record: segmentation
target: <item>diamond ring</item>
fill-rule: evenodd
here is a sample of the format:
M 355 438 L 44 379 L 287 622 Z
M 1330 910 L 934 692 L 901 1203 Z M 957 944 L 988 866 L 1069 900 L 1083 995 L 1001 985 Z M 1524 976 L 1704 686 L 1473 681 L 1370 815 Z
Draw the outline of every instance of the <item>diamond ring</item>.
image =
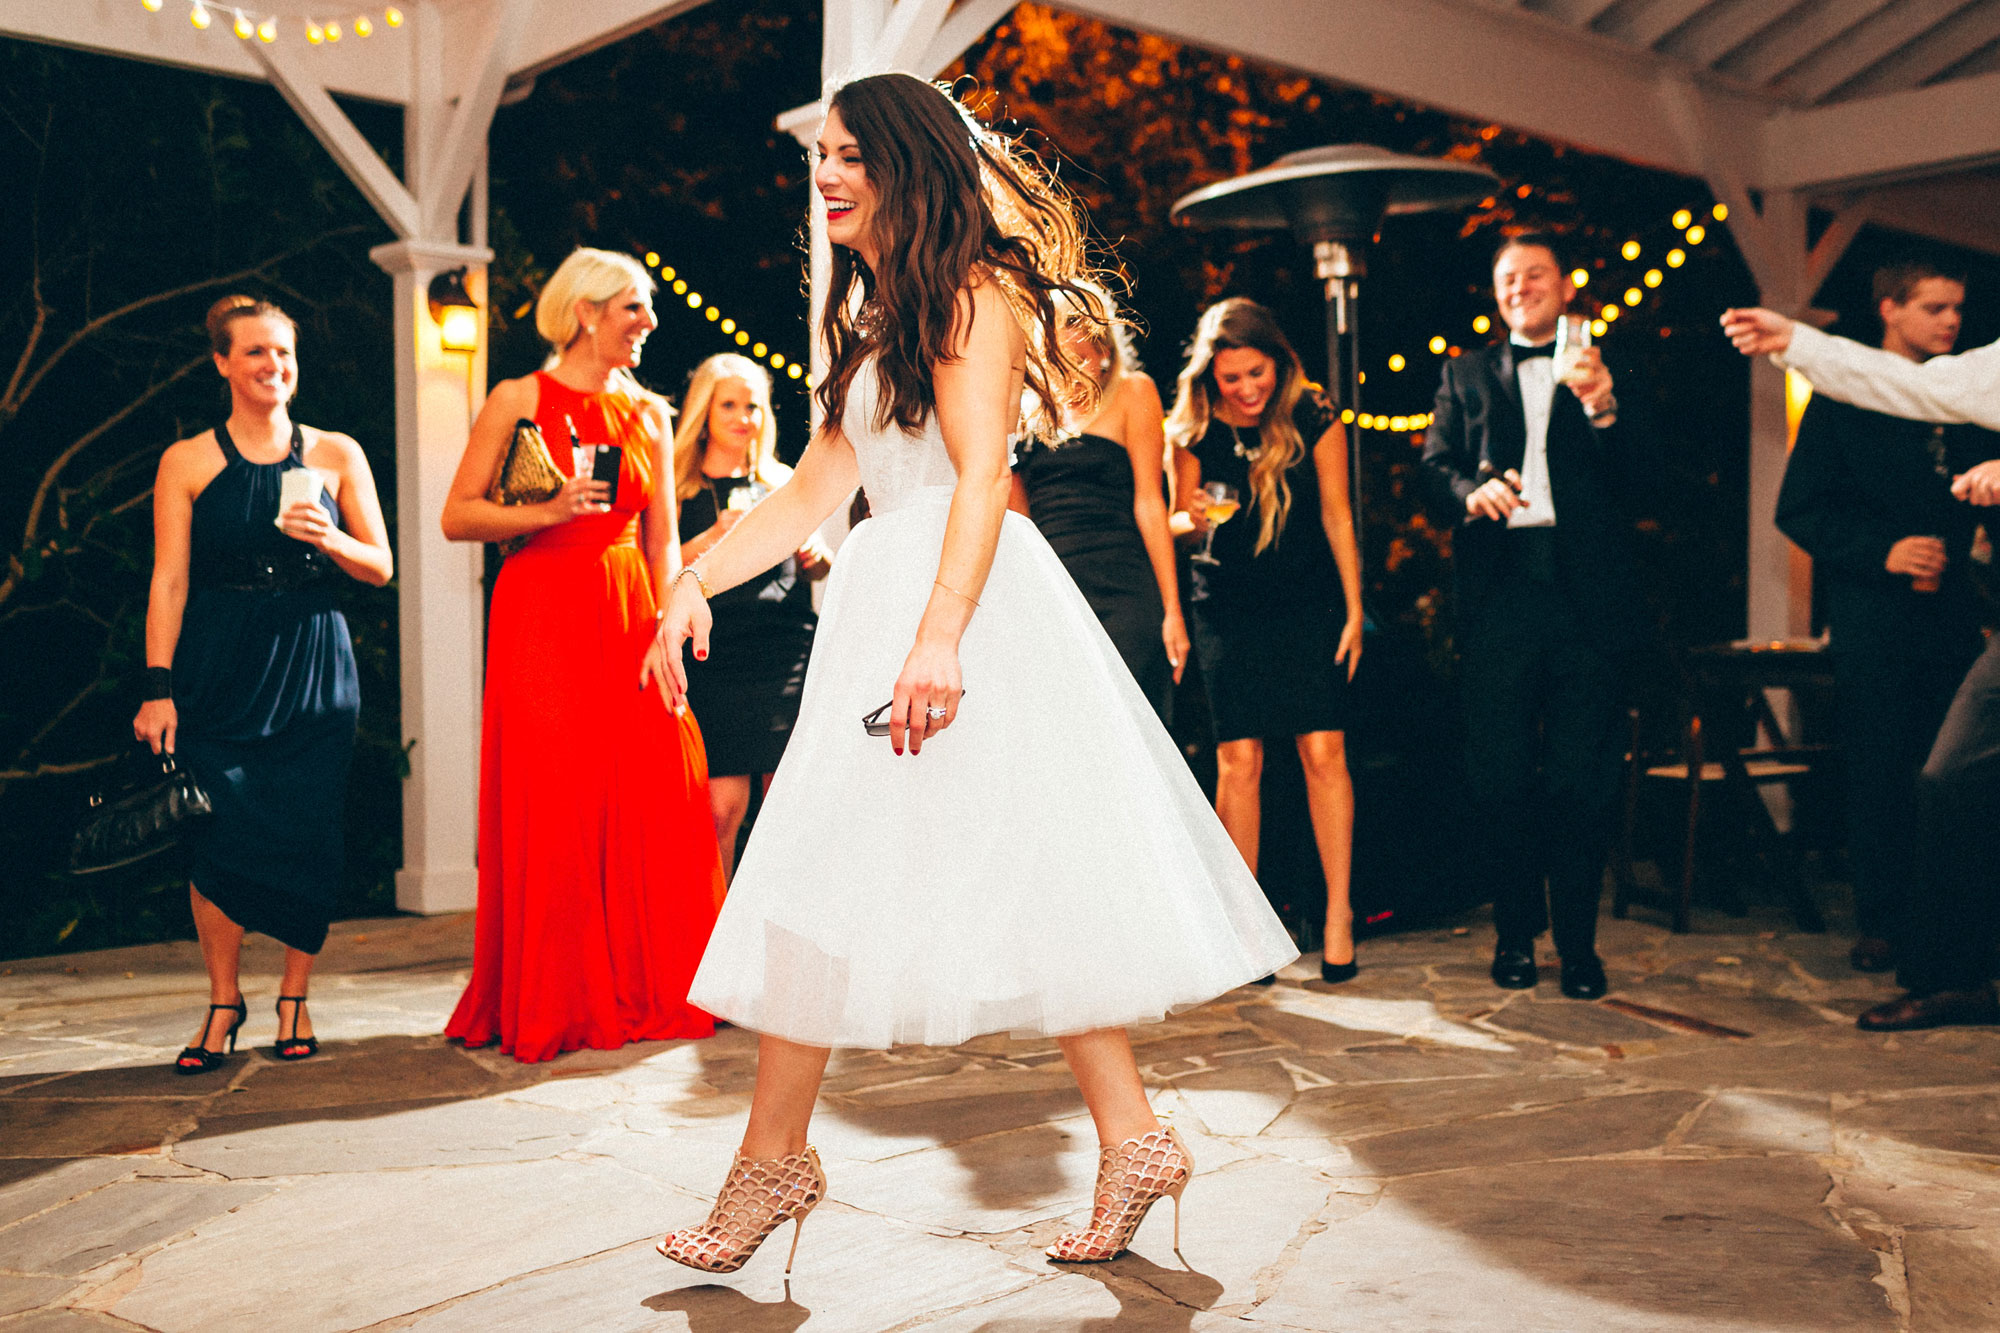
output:
M 949 711 L 948 708 L 942 707 L 932 706 L 926 708 L 926 717 L 933 719 L 941 719 L 947 716 Z

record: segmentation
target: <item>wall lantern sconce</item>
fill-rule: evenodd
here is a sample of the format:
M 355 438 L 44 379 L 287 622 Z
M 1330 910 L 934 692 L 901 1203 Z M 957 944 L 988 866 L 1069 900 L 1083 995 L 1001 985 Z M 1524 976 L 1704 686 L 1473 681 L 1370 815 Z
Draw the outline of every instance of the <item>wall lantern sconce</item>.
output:
M 480 319 L 478 305 L 465 287 L 466 267 L 460 267 L 437 274 L 429 283 L 428 292 L 430 311 L 440 330 L 441 345 L 446 351 L 474 352 L 478 345 Z

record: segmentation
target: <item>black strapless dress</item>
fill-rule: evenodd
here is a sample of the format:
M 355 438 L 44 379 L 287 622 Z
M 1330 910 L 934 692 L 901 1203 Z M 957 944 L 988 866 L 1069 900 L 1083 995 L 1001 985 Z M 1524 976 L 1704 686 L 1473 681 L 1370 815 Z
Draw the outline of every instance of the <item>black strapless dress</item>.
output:
M 1030 515 L 1098 617 L 1134 677 L 1164 723 L 1169 719 L 1173 685 L 1172 672 L 1161 635 L 1165 607 L 1133 511 L 1135 479 L 1126 447 L 1099 435 L 1083 434 L 1054 447 L 1030 439 L 1019 446 L 1016 470 L 1026 490 Z
M 302 434 L 295 429 L 291 456 L 274 464 L 253 464 L 239 454 L 223 425 L 214 429 L 227 466 L 198 496 L 193 506 L 189 596 L 174 660 L 174 699 L 179 719 L 176 754 L 211 796 L 216 814 L 194 848 L 193 885 L 237 924 L 312 954 L 321 948 L 341 894 L 346 783 L 359 706 L 358 677 L 347 625 L 332 591 L 340 572 L 331 560 L 276 528 L 281 473 L 302 467 Z M 334 502 L 323 493 L 321 503 L 338 522 Z

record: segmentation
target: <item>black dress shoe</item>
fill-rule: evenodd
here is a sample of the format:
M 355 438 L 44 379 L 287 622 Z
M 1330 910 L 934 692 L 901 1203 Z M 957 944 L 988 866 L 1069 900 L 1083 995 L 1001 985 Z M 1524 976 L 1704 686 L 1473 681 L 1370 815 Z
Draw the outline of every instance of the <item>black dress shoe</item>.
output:
M 1849 956 L 1850 965 L 1854 970 L 1865 973 L 1880 973 L 1889 971 L 1894 968 L 1896 963 L 1894 947 L 1889 941 L 1878 937 L 1863 936 L 1859 938 L 1851 948 Z
M 1538 982 L 1538 971 L 1532 948 L 1524 949 L 1511 948 L 1504 945 L 1496 948 L 1491 970 L 1492 979 L 1498 987 L 1513 990 L 1532 989 Z
M 1262 987 L 1274 985 L 1277 978 L 1275 973 L 1257 979 L 1249 984 Z
M 1908 995 L 1872 1008 L 1858 1017 L 1856 1026 L 1865 1031 L 1886 1032 L 1926 1029 L 1942 1026 L 2000 1024 L 2000 1006 L 1990 985 L 1971 990 L 1942 991 L 1922 996 Z
M 1322 961 L 1320 969 L 1321 980 L 1326 983 L 1335 984 L 1343 983 L 1354 979 L 1359 970 L 1358 959 L 1339 964 Z
M 1566 959 L 1562 961 L 1560 987 L 1562 994 L 1569 998 L 1588 1001 L 1601 998 L 1607 992 L 1607 979 L 1600 959 L 1592 953 L 1585 958 L 1573 961 Z

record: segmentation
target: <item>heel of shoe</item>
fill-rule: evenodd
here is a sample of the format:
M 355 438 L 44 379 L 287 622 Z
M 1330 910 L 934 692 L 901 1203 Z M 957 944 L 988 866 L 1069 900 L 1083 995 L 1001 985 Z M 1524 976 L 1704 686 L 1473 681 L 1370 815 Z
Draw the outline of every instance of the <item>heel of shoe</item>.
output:
M 788 1255 L 784 1271 L 787 1278 L 792 1273 L 804 1221 L 812 1210 L 808 1207 L 795 1215 L 792 1219 L 794 1226 L 794 1235 Z

